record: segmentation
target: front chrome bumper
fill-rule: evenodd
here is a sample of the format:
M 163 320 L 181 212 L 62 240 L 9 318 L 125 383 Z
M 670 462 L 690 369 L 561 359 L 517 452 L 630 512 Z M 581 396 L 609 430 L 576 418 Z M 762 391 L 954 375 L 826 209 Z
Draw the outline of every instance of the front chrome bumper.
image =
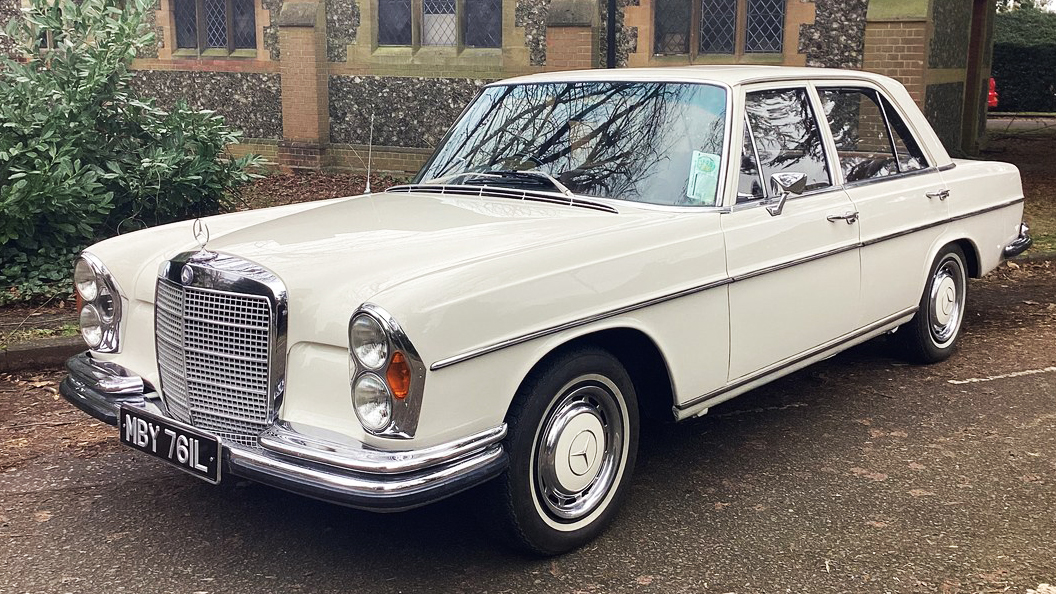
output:
M 418 450 L 390 451 L 377 449 L 340 435 L 309 435 L 292 424 L 280 421 L 260 434 L 258 449 L 222 442 L 223 471 L 306 496 L 357 508 L 378 511 L 400 511 L 434 502 L 484 482 L 500 474 L 509 464 L 501 443 L 506 433 L 505 424 L 465 438 Z M 67 361 L 68 375 L 60 386 L 60 393 L 74 405 L 96 418 L 116 426 L 118 411 L 123 403 L 171 419 L 156 391 L 140 378 L 119 365 L 92 359 L 88 353 L 81 353 Z
M 1033 243 L 1032 239 L 1029 234 L 1029 228 L 1026 223 L 1021 223 L 1019 229 L 1019 233 L 1016 239 L 1007 245 L 1003 250 L 1003 254 L 1004 258 L 1012 258 L 1027 250 Z

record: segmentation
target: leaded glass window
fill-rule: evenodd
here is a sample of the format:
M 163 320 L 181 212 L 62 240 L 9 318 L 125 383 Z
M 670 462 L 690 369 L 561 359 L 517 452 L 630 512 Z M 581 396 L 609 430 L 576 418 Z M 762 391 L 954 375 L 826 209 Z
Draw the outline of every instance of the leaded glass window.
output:
M 785 29 L 786 3 L 790 0 L 654 0 L 654 24 L 653 53 L 659 55 L 684 54 L 699 55 L 741 55 L 751 53 L 782 53 Z
M 502 0 L 421 0 L 412 4 L 412 0 L 378 0 L 378 46 L 460 46 L 482 48 L 502 47 Z
M 455 45 L 457 40 L 457 33 L 455 0 L 422 0 L 422 45 Z
M 736 31 L 737 25 L 737 0 L 702 0 L 701 7 L 700 42 L 700 54 L 735 54 Z
M 783 49 L 783 43 L 785 12 L 785 0 L 748 0 L 747 15 L 745 53 L 781 53 Z
M 174 8 L 175 30 L 177 48 L 198 48 L 197 19 L 195 7 L 195 3 L 190 0 L 176 0 Z
M 654 54 L 688 54 L 690 37 L 691 4 L 684 0 L 655 0 L 654 27 Z
M 220 49 L 230 51 L 241 49 L 256 49 L 255 0 L 173 0 L 173 4 L 176 45 L 177 49 L 213 50 Z
M 412 36 L 411 0 L 378 0 L 378 45 L 410 45 Z
M 502 31 L 502 8 L 500 0 L 465 0 L 464 9 L 464 20 L 466 24 L 464 28 L 464 42 L 467 47 L 495 48 L 501 47 Z

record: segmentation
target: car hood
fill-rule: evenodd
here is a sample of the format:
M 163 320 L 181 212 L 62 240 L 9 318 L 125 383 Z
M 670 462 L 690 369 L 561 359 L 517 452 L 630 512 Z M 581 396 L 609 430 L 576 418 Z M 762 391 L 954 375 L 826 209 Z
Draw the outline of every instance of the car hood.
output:
M 477 263 L 499 260 L 506 256 L 591 238 L 671 215 L 628 206 L 619 214 L 565 205 L 554 205 L 507 199 L 409 193 L 383 193 L 223 215 L 203 219 L 210 235 L 206 249 L 243 258 L 273 271 L 285 284 L 291 299 L 291 327 L 295 318 L 333 317 L 337 309 L 345 310 L 342 324 L 347 323 L 347 314 L 371 298 L 404 283 L 446 271 L 472 268 Z M 88 249 L 105 262 L 127 297 L 152 303 L 159 265 L 180 253 L 200 249 L 189 220 L 107 240 Z M 333 326 L 323 333 L 334 334 Z

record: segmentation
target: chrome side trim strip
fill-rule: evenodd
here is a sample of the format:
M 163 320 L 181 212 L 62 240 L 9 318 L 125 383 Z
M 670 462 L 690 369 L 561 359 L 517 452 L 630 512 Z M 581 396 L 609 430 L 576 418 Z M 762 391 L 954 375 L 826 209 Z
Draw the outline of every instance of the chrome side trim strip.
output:
M 342 443 L 299 433 L 287 422 L 281 421 L 262 432 L 259 442 L 264 449 L 295 458 L 310 460 L 343 469 L 374 474 L 397 474 L 411 472 L 452 461 L 483 450 L 501 441 L 508 431 L 505 424 L 453 441 L 418 450 L 392 451 L 376 450 L 357 442 Z
M 888 240 L 1008 207 L 1023 202 L 1025 198 L 1019 197 L 996 205 L 887 235 L 864 242 L 849 245 L 726 278 L 688 289 L 561 324 L 511 338 L 434 362 L 429 369 L 434 371 L 506 348 L 546 336 L 654 305 L 714 288 L 807 263 L 856 249 L 873 245 Z
M 997 210 L 1009 207 L 1019 203 L 1024 202 L 1025 198 L 1017 198 L 997 205 L 955 216 L 931 223 L 914 227 L 862 242 L 862 247 L 870 246 L 881 242 L 900 237 L 953 222 L 969 218 Z
M 817 260 L 847 252 L 859 249 L 862 246 L 858 243 L 854 243 L 845 246 L 799 258 L 778 264 L 748 272 L 740 275 L 731 276 L 731 282 L 735 282 L 749 279 L 769 273 L 774 272 Z
M 508 339 L 486 346 L 471 350 L 461 354 L 434 362 L 429 369 L 434 371 L 490 353 L 536 339 L 641 309 L 711 289 L 731 283 L 733 279 L 725 278 L 716 281 L 693 287 L 674 293 L 636 303 L 543 329 Z
M 674 405 L 676 410 L 685 410 L 712 398 L 781 371 L 805 360 L 819 355 L 872 332 L 886 325 L 892 324 L 898 320 L 915 314 L 919 306 L 914 306 L 882 319 L 856 331 L 823 344 L 785 360 L 758 371 L 742 377 L 724 387 L 692 399 L 684 403 Z

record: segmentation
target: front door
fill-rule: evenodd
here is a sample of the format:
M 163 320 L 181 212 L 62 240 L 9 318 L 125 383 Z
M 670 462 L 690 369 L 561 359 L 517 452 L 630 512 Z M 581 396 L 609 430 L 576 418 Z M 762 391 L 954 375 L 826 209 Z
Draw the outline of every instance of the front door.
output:
M 734 282 L 730 286 L 730 382 L 769 369 L 854 331 L 857 327 L 860 289 L 859 233 L 854 206 L 844 191 L 835 185 L 831 162 L 816 116 L 816 100 L 806 87 L 767 88 L 747 92 L 737 200 L 731 211 L 721 216 L 726 245 L 728 273 Z M 779 215 L 769 212 L 779 197 L 769 180 L 774 173 L 801 173 L 807 176 L 807 187 L 801 196 L 790 196 Z

